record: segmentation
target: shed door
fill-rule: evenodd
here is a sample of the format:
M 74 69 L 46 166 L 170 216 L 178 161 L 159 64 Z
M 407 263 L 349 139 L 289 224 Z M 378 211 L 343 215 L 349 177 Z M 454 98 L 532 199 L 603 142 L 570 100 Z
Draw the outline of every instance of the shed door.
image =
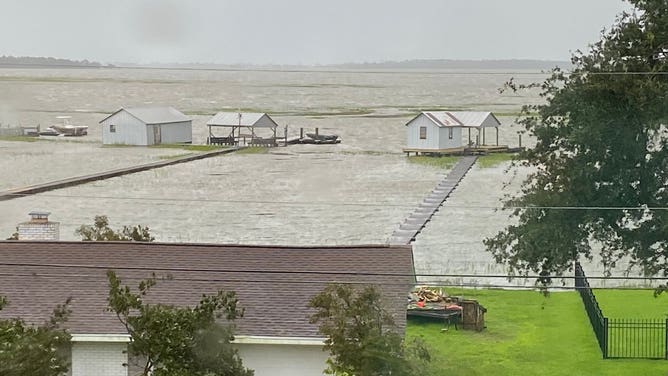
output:
M 153 125 L 154 140 L 154 144 L 160 144 L 161 142 L 161 126 L 159 125 Z

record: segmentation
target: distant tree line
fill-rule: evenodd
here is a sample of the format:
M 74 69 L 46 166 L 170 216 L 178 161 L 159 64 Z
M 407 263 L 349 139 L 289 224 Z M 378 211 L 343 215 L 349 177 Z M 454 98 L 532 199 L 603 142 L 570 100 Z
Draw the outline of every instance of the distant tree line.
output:
M 104 65 L 100 63 L 86 60 L 74 60 L 49 57 L 8 56 L 0 56 L 0 66 L 15 66 L 56 67 L 92 67 L 96 68 L 105 67 L 113 67 L 113 65 Z

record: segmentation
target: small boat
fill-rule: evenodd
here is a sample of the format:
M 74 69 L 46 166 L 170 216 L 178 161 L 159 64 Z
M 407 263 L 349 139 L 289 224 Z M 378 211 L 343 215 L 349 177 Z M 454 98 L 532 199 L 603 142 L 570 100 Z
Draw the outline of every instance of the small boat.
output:
M 48 128 L 52 129 L 65 136 L 82 136 L 87 135 L 88 126 L 85 126 L 69 124 L 68 119 L 70 119 L 70 116 L 58 116 L 57 118 L 63 120 L 62 124 L 55 124 Z
M 61 133 L 56 130 L 52 127 L 49 127 L 39 132 L 39 135 L 42 136 L 59 136 Z
M 337 135 L 324 135 L 322 134 L 306 133 L 307 138 L 300 140 L 301 143 L 324 144 L 334 144 L 342 142 Z

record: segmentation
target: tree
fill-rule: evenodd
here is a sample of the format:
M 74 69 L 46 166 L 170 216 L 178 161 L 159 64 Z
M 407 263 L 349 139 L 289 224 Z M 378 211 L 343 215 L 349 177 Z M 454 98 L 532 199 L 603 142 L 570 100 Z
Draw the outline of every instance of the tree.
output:
M 18 228 L 17 226 L 16 231 L 9 237 L 5 239 L 7 240 L 19 240 L 19 237 Z
M 312 298 L 309 305 L 317 310 L 311 317 L 310 322 L 319 324 L 319 332 L 327 337 L 324 348 L 330 352 L 326 373 L 336 375 L 374 376 L 391 375 L 409 375 L 426 374 L 420 367 L 430 360 L 428 350 L 419 342 L 406 344 L 395 326 L 392 316 L 382 307 L 381 294 L 374 286 L 367 286 L 359 290 L 353 289 L 350 285 L 335 284 L 327 286 L 321 293 Z
M 602 33 L 601 40 L 591 46 L 587 54 L 579 51 L 572 56 L 573 70 L 567 74 L 556 67 L 549 78 L 541 84 L 517 85 L 511 80 L 507 86 L 513 89 L 539 86 L 546 103 L 535 106 L 525 106 L 520 122 L 538 140 L 535 147 L 522 153 L 522 165 L 532 167 L 533 171 L 524 182 L 520 194 L 507 200 L 504 206 L 513 210 L 511 216 L 517 221 L 484 242 L 496 261 L 507 264 L 511 274 L 541 273 L 546 274 L 565 272 L 580 257 L 591 258 L 598 251 L 608 271 L 621 257 L 627 257 L 649 274 L 660 272 L 668 275 L 668 211 L 655 209 L 668 207 L 668 149 L 667 144 L 668 100 L 668 4 L 665 0 L 629 0 L 635 10 L 620 15 L 611 29 Z
M 233 338 L 233 326 L 223 325 L 216 321 L 224 316 L 229 321 L 242 316 L 243 312 L 238 306 L 235 293 L 221 290 L 212 296 L 203 295 L 198 305 L 192 308 L 161 304 L 150 304 L 145 301 L 145 297 L 156 283 L 155 276 L 139 283 L 138 293 L 133 293 L 128 286 L 121 286 L 121 281 L 112 270 L 107 273 L 110 287 L 108 300 L 110 311 L 115 313 L 128 332 L 131 339 L 128 349 L 129 358 L 141 359 L 142 376 L 252 376 L 254 372 L 244 367 L 236 349 L 232 347 L 230 342 Z
M 0 375 L 9 376 L 37 375 L 42 376 L 58 376 L 66 374 L 68 370 L 68 357 L 66 351 L 69 345 L 70 336 L 61 326 L 67 319 L 70 312 L 68 307 L 69 299 L 66 303 L 57 307 L 54 311 L 52 317 L 44 324 L 40 326 L 27 325 L 22 319 L 0 319 Z M 0 311 L 8 304 L 7 299 L 0 295 Z
M 137 225 L 132 227 L 128 226 L 124 226 L 120 231 L 116 231 L 110 228 L 108 217 L 103 215 L 99 215 L 94 217 L 94 223 L 92 226 L 88 225 L 82 225 L 74 232 L 81 237 L 82 241 L 136 241 L 151 242 L 156 239 L 150 234 L 150 230 L 148 226 Z

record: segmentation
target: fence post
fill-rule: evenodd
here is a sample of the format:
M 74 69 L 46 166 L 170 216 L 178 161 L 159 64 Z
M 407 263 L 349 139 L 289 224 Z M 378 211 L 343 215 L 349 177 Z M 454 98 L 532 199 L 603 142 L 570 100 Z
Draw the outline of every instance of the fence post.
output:
M 664 359 L 668 359 L 668 319 L 666 319 L 665 322 L 664 330 L 665 336 L 665 340 L 664 355 Z
M 603 358 L 606 359 L 608 358 L 608 318 L 604 316 L 603 321 L 604 326 L 603 329 L 604 333 L 603 334 L 603 348 L 604 346 L 603 353 Z

